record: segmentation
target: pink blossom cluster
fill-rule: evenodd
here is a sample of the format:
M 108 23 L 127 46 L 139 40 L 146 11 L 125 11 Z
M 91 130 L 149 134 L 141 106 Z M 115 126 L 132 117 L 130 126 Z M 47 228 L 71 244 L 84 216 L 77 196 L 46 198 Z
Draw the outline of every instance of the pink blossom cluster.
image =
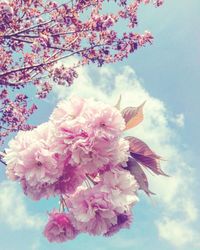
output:
M 129 228 L 132 220 L 132 208 L 138 200 L 137 193 L 139 188 L 150 194 L 146 177 L 141 175 L 141 164 L 147 167 L 157 174 L 164 174 L 160 169 L 157 161 L 159 157 L 150 150 L 146 144 L 133 137 L 122 138 L 123 131 L 128 127 L 133 127 L 142 120 L 142 106 L 136 108 L 132 107 L 126 108 L 122 112 L 117 108 L 92 99 L 86 100 L 73 95 L 69 100 L 64 100 L 59 103 L 50 117 L 49 121 L 29 131 L 20 131 L 15 138 L 10 141 L 4 157 L 7 166 L 6 172 L 9 179 L 20 182 L 25 194 L 34 200 L 60 195 L 60 210 L 49 213 L 49 220 L 44 230 L 44 234 L 50 242 L 61 242 L 73 239 L 81 232 L 96 235 L 110 236 L 124 228 Z M 151 165 L 145 164 L 151 160 Z
M 50 242 L 54 241 L 61 242 L 73 239 L 80 233 L 88 233 L 91 235 L 99 235 L 110 236 L 117 232 L 123 228 L 129 228 L 132 220 L 132 213 L 131 209 L 138 200 L 136 193 L 138 186 L 136 181 L 129 171 L 115 167 L 112 171 L 108 171 L 98 176 L 98 181 L 95 185 L 91 183 L 94 187 L 81 185 L 72 195 L 66 195 L 62 202 L 68 208 L 68 212 L 64 213 L 60 213 L 55 211 L 49 214 L 49 220 L 44 230 L 44 234 Z M 112 182 L 110 183 L 111 178 L 113 178 Z

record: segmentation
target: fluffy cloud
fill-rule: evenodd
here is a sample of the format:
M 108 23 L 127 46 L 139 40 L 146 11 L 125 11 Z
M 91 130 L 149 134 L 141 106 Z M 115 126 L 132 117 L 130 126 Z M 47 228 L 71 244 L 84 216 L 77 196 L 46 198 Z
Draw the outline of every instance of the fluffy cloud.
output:
M 41 246 L 40 242 L 38 241 L 35 242 L 31 244 L 33 245 L 31 245 L 30 250 L 39 250 Z
M 192 188 L 195 181 L 193 169 L 184 161 L 183 157 L 184 153 L 179 147 L 176 132 L 170 126 L 171 121 L 179 127 L 184 126 L 184 118 L 183 114 L 172 117 L 168 111 L 164 103 L 160 100 L 151 96 L 141 85 L 133 69 L 128 66 L 124 67 L 119 71 L 115 71 L 111 66 L 105 66 L 99 70 L 88 71 L 87 69 L 79 69 L 80 76 L 73 86 L 69 90 L 61 86 L 56 86 L 54 90 L 59 99 L 67 97 L 71 94 L 75 94 L 84 97 L 93 97 L 114 105 L 121 94 L 122 96 L 122 106 L 137 106 L 146 100 L 146 104 L 144 109 L 145 119 L 141 125 L 133 129 L 130 134 L 134 135 L 142 139 L 146 142 L 159 154 L 164 158 L 162 165 L 167 173 L 171 174 L 171 178 L 149 176 L 152 190 L 157 193 L 158 204 L 160 204 L 161 216 L 155 223 L 160 237 L 168 241 L 175 246 L 183 246 L 189 244 L 197 244 L 197 239 L 194 225 L 197 221 L 198 217 L 198 210 L 196 206 L 194 194 Z M 177 237 L 179 243 L 174 239 Z
M 194 246 L 198 244 L 199 237 L 198 233 L 194 232 L 194 230 L 188 226 L 188 224 L 180 220 L 174 219 L 164 218 L 162 222 L 158 222 L 157 224 L 159 231 L 161 237 L 166 240 L 170 241 L 174 246 L 179 247 L 177 248 L 184 246 L 182 245 L 187 245 Z
M 13 229 L 21 229 L 29 228 L 36 229 L 40 228 L 43 224 L 43 222 L 41 218 L 37 215 L 30 215 L 27 210 L 23 196 L 22 192 L 17 190 L 17 185 L 8 181 L 5 181 L 0 184 L 0 191 L 1 189 L 0 196 L 0 222 L 3 223 L 7 224 L 9 226 Z
M 177 126 L 181 128 L 182 127 L 184 127 L 185 119 L 184 114 L 183 113 L 179 113 L 181 114 L 177 114 L 173 119 L 172 117 L 172 122 L 174 122 Z

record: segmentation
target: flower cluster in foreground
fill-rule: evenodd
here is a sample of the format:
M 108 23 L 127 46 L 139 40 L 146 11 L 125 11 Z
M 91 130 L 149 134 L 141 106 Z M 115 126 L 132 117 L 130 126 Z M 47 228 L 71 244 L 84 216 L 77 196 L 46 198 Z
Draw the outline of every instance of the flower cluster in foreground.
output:
M 143 168 L 148 168 L 155 173 L 164 175 L 159 166 L 159 157 L 142 141 L 134 137 L 122 137 L 123 131 L 132 128 L 140 123 L 143 119 L 143 105 L 136 108 L 132 107 L 126 108 L 120 112 L 118 105 L 113 107 L 91 99 L 87 100 L 73 96 L 68 100 L 61 101 L 57 106 L 50 117 L 49 121 L 30 131 L 22 131 L 10 142 L 4 158 L 7 165 L 6 172 L 11 180 L 20 182 L 25 194 L 34 200 L 56 196 L 60 196 L 60 207 L 58 211 L 54 210 L 49 214 L 49 220 L 44 230 L 44 234 L 50 242 L 62 242 L 73 239 L 81 232 L 97 235 L 111 236 L 123 228 L 129 228 L 132 220 L 132 208 L 138 200 L 137 192 L 140 188 L 150 196 L 151 192 L 148 187 L 148 182 Z

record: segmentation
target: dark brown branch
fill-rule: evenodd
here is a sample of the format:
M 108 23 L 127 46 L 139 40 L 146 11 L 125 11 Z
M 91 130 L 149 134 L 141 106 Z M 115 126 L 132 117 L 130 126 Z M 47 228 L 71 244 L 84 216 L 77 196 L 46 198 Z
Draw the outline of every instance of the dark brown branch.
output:
M 4 155 L 1 151 L 0 154 L 0 162 L 4 165 L 6 166 L 6 164 L 2 159 L 2 158 Z
M 0 159 L 0 161 L 3 165 L 7 166 L 5 162 L 4 161 Z
M 18 38 L 13 37 L 9 38 L 7 36 L 6 39 L 10 39 L 20 42 L 24 43 L 33 44 L 33 41 L 26 40 Z M 65 48 L 63 46 L 62 48 L 60 47 L 58 47 L 50 45 L 47 44 L 47 48 L 48 48 L 64 51 L 70 51 Z M 22 36 L 25 37 L 27 36 Z

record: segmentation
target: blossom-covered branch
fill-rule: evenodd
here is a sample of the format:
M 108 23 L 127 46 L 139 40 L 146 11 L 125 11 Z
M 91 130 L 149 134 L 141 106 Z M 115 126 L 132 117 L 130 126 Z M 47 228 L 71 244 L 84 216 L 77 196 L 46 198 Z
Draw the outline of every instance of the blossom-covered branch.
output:
M 22 94 L 17 94 L 14 99 L 10 98 L 9 97 L 8 91 L 5 89 L 0 92 L 0 101 L 1 105 L 0 112 L 0 147 L 3 140 L 4 138 L 9 135 L 10 132 L 16 132 L 20 130 L 28 130 L 33 128 L 35 126 L 27 125 L 26 122 L 29 117 L 37 108 L 33 103 L 30 107 L 29 107 L 27 99 L 28 97 L 26 95 Z M 0 158 L 1 160 L 1 156 L 0 154 Z
M 136 0 L 130 3 L 127 1 L 116 1 L 120 9 L 114 13 L 104 13 L 103 11 L 109 3 L 104 4 L 104 0 L 80 1 L 64 3 L 59 5 L 57 2 L 40 0 L 23 1 L 21 0 L 11 0 L 0 4 L 0 35 L 2 66 L 0 76 L 1 82 L 12 82 L 13 85 L 24 85 L 30 81 L 33 70 L 42 74 L 47 70 L 51 71 L 50 77 L 54 77 L 54 63 L 58 60 L 65 58 L 65 52 L 72 52 L 80 58 L 79 64 L 87 64 L 91 62 L 96 63 L 100 65 L 117 61 L 127 57 L 129 53 L 133 53 L 137 48 L 151 42 L 152 38 L 151 34 L 147 32 L 143 35 L 132 33 L 130 28 L 134 28 L 137 23 L 137 11 L 140 4 L 151 2 L 147 1 Z M 127 32 L 116 32 L 115 25 L 123 19 L 127 20 Z M 161 2 L 156 0 L 155 4 L 159 6 Z M 102 45 L 96 48 L 97 43 Z M 53 55 L 58 50 L 59 54 Z M 49 60 L 54 55 L 54 60 Z M 66 78 L 66 83 L 71 84 Z M 40 52 L 40 57 L 37 56 Z M 17 61 L 15 57 L 18 57 Z
M 82 0 L 62 1 L 38 0 L 3 0 L 0 4 L 0 86 L 4 92 L 6 88 L 13 89 L 20 89 L 28 85 L 33 84 L 37 90 L 37 94 L 39 98 L 45 98 L 52 89 L 53 83 L 70 86 L 78 75 L 76 71 L 77 67 L 89 64 L 94 63 L 100 66 L 107 63 L 112 63 L 123 60 L 133 53 L 139 48 L 151 43 L 153 38 L 150 32 L 146 32 L 143 34 L 134 33 L 133 30 L 138 23 L 137 16 L 137 11 L 140 5 L 152 3 L 159 7 L 162 4 L 163 0 L 119 0 L 115 1 L 95 0 Z M 30 113 L 29 109 L 23 105 L 23 113 L 17 100 L 12 99 L 8 96 L 5 105 L 5 100 L 0 97 L 1 108 L 0 119 L 1 139 L 11 132 L 23 128 L 29 128 L 26 121 Z M 14 128 L 12 123 L 8 118 L 7 109 L 13 109 L 13 104 L 16 108 L 14 110 L 19 113 L 17 116 L 24 116 L 24 120 L 16 121 Z M 77 63 L 68 67 L 62 64 L 62 60 L 76 55 L 78 59 Z M 117 4 L 117 8 L 111 8 Z M 57 61 L 61 62 L 58 67 Z

